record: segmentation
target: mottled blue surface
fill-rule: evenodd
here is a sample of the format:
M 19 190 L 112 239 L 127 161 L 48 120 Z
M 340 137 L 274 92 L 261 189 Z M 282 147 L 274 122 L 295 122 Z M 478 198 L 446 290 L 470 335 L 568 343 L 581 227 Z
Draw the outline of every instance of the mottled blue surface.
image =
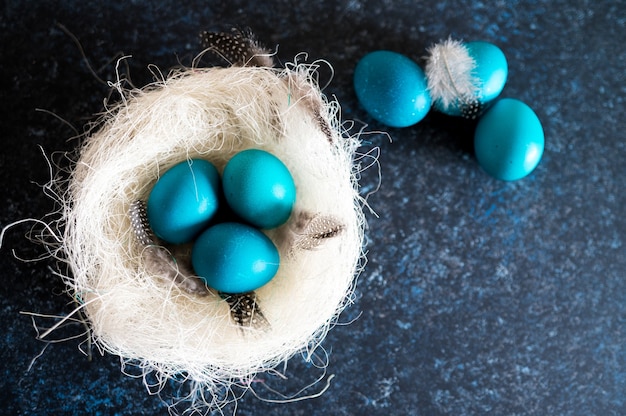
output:
M 55 113 L 80 129 L 99 110 L 110 89 L 91 75 L 76 45 L 56 24 L 63 24 L 79 38 L 94 71 L 104 80 L 114 80 L 116 59 L 122 53 L 133 56 L 119 67 L 138 86 L 151 80 L 148 63 L 165 69 L 190 62 L 199 49 L 197 32 L 224 24 L 251 26 L 266 45 L 280 45 L 277 56 L 285 63 L 301 50 L 309 53 L 309 60 L 326 59 L 334 66 L 334 77 L 326 92 L 342 101 L 344 118 L 357 120 L 357 129 L 367 122 L 366 132 L 387 131 L 393 140 L 381 133 L 365 134 L 363 153 L 380 146 L 381 189 L 368 200 L 379 216 L 369 215 L 368 243 L 369 261 L 359 280 L 354 303 L 342 317 L 341 322 L 327 337 L 328 375 L 335 375 L 327 392 L 319 398 L 281 405 L 263 402 L 249 393 L 238 404 L 238 415 L 626 415 L 626 195 L 626 120 L 624 113 L 626 54 L 624 47 L 626 8 L 625 2 L 580 0 L 472 2 L 458 1 L 417 2 L 408 0 L 292 2 L 205 1 L 134 1 L 123 5 L 84 1 L 6 1 L 0 11 L 1 134 L 0 173 L 3 192 L 0 226 L 25 217 L 40 217 L 53 208 L 37 184 L 48 180 L 48 167 L 38 145 L 48 154 L 76 146 L 73 129 L 39 108 Z M 497 44 L 507 56 L 510 76 L 502 95 L 527 102 L 542 120 L 546 139 L 545 156 L 535 172 L 520 181 L 509 183 L 493 180 L 480 169 L 472 153 L 472 124 L 432 114 L 411 129 L 387 129 L 370 119 L 357 102 L 352 86 L 352 71 L 359 59 L 369 51 L 388 48 L 420 60 L 427 46 L 450 35 L 466 40 L 485 40 Z M 0 319 L 2 332 L 0 392 L 3 414 L 46 415 L 166 415 L 166 408 L 155 396 L 148 395 L 140 380 L 122 375 L 118 358 L 95 353 L 91 362 L 79 352 L 83 337 L 47 346 L 38 340 L 30 318 L 19 311 L 61 315 L 72 310 L 59 279 L 48 268 L 53 262 L 23 263 L 11 255 L 33 259 L 43 251 L 23 238 L 29 227 L 24 224 L 7 233 L 1 253 Z M 257 389 L 261 397 L 278 398 L 263 387 L 267 384 L 291 394 L 321 375 L 318 369 L 296 357 L 288 366 L 288 381 L 260 377 Z M 376 189 L 377 168 L 365 172 L 361 183 L 365 193 Z M 80 335 L 84 328 L 71 324 L 56 336 Z M 322 68 L 321 83 L 327 82 L 330 72 Z M 40 326 L 54 321 L 39 318 Z

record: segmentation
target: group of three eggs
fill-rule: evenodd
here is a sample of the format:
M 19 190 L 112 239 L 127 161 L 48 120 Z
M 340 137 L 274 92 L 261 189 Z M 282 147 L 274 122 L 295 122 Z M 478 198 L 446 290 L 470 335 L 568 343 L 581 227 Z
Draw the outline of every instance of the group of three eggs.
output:
M 504 88 L 508 75 L 508 65 L 504 52 L 493 43 L 481 41 L 463 43 L 458 41 L 448 40 L 430 47 L 426 62 L 426 72 L 414 61 L 406 56 L 396 52 L 381 50 L 369 53 L 360 60 L 355 69 L 354 84 L 356 95 L 364 109 L 376 120 L 391 127 L 401 128 L 413 125 L 422 120 L 432 107 L 447 115 L 478 119 L 474 135 L 474 145 L 475 155 L 480 165 L 487 173 L 496 178 L 510 181 L 523 178 L 533 171 L 542 157 L 544 145 L 544 132 L 538 117 L 528 105 L 517 99 L 497 99 Z
M 203 159 L 192 159 L 181 162 L 168 169 L 157 181 L 152 189 L 147 202 L 147 214 L 149 226 L 157 237 L 170 244 L 193 243 L 191 260 L 194 271 L 209 287 L 223 293 L 234 294 L 250 292 L 266 284 L 277 272 L 280 262 L 279 254 L 275 244 L 260 230 L 275 228 L 286 222 L 290 216 L 296 197 L 296 189 L 293 178 L 282 161 L 267 151 L 256 149 L 248 149 L 234 155 L 225 166 L 221 177 L 213 164 Z M 219 212 L 226 213 L 224 222 L 216 221 Z

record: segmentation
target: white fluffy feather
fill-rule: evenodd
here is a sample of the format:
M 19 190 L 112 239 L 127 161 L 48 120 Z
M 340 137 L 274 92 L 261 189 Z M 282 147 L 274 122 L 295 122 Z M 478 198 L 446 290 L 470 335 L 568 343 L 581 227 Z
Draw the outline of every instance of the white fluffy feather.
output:
M 428 87 L 433 101 L 444 112 L 451 107 L 470 102 L 476 98 L 478 86 L 478 81 L 474 75 L 476 64 L 475 60 L 469 55 L 469 51 L 462 42 L 450 38 L 430 47 L 425 68 L 425 72 L 428 82 Z

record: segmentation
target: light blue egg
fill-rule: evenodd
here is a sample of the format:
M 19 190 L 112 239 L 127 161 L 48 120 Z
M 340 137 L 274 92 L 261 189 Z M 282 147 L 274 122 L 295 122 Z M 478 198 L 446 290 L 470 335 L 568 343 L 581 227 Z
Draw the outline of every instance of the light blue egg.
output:
M 216 169 L 209 161 L 198 159 L 181 162 L 168 170 L 158 179 L 150 193 L 147 203 L 147 213 L 150 226 L 156 235 L 167 242 L 175 244 L 182 244 L 192 240 L 206 227 L 217 210 L 220 179 Z
M 431 98 L 427 88 L 427 82 L 423 70 L 413 61 L 404 55 L 390 51 L 381 50 L 369 53 L 362 58 L 356 66 L 353 81 L 356 94 L 363 108 L 375 119 L 388 126 L 395 127 L 406 127 L 415 124 L 424 118 L 430 109 L 431 105 Z
M 266 284 L 274 277 L 278 270 L 280 261 L 278 250 L 269 238 L 257 229 L 250 226 L 238 223 L 220 223 L 209 228 L 200 235 L 194 244 L 192 251 L 192 264 L 195 272 L 209 287 L 221 292 L 232 294 L 243 293 L 255 290 Z
M 466 44 L 469 54 L 476 61 L 476 67 L 474 71 L 474 75 L 479 81 L 479 90 L 478 99 L 484 104 L 488 103 L 499 96 L 503 89 L 506 83 L 508 75 L 508 66 L 506 58 L 504 54 L 500 48 L 492 43 L 481 41 L 473 41 Z
M 280 159 L 266 151 L 255 149 L 250 149 L 238 153 L 230 159 L 223 171 L 222 180 L 225 197 L 232 210 L 244 220 L 260 228 L 267 229 L 279 226 L 287 221 L 291 213 L 296 197 L 296 188 L 292 177 L 288 169 Z
M 540 161 L 544 150 L 544 133 L 540 120 L 532 109 L 524 103 L 515 99 L 506 98 L 498 101 L 481 117 L 476 127 L 474 144 L 476 157 L 481 167 L 489 174 L 498 179 L 510 181 L 521 179 L 533 171 Z

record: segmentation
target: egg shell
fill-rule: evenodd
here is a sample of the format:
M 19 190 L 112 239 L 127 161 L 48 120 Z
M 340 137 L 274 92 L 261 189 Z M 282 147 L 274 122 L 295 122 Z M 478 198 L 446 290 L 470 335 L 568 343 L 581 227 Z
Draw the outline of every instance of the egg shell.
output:
M 222 181 L 225 198 L 233 211 L 247 222 L 260 228 L 267 229 L 278 227 L 287 221 L 293 208 L 296 198 L 296 188 L 292 175 L 282 161 L 267 151 L 256 149 L 249 149 L 238 153 L 229 160 L 224 169 L 222 176 Z
M 190 242 L 208 225 L 218 208 L 218 202 L 220 182 L 218 171 L 210 162 L 200 159 L 191 159 L 178 163 L 163 173 L 154 186 L 150 193 L 147 203 L 147 215 L 150 226 L 156 235 L 164 241 L 175 244 L 180 244 Z
M 390 127 L 406 127 L 415 124 L 424 118 L 430 109 L 431 105 L 431 99 L 424 72 L 414 61 L 403 55 L 392 51 L 381 50 L 372 52 L 364 56 L 358 63 L 355 69 L 353 82 L 356 94 L 361 104 L 371 117 Z
M 520 179 L 532 172 L 539 163 L 544 151 L 544 132 L 540 121 L 536 114 L 527 104 L 515 99 L 506 98 L 498 101 L 481 117 L 476 127 L 474 140 L 475 154 L 480 166 L 489 174 L 498 179 L 509 181 Z
M 492 43 L 483 41 L 475 41 L 466 43 L 469 54 L 477 64 L 473 74 L 479 81 L 479 91 L 478 98 L 483 105 L 493 100 L 499 96 L 503 89 L 506 83 L 508 75 L 508 64 L 505 56 L 503 52 L 499 47 Z
M 192 264 L 195 272 L 208 286 L 220 292 L 232 294 L 249 292 L 257 289 L 264 285 L 272 279 L 278 271 L 280 260 L 278 251 L 272 241 L 259 230 L 248 225 L 237 223 L 220 223 L 209 228 L 200 235 L 194 244 L 192 251 Z

